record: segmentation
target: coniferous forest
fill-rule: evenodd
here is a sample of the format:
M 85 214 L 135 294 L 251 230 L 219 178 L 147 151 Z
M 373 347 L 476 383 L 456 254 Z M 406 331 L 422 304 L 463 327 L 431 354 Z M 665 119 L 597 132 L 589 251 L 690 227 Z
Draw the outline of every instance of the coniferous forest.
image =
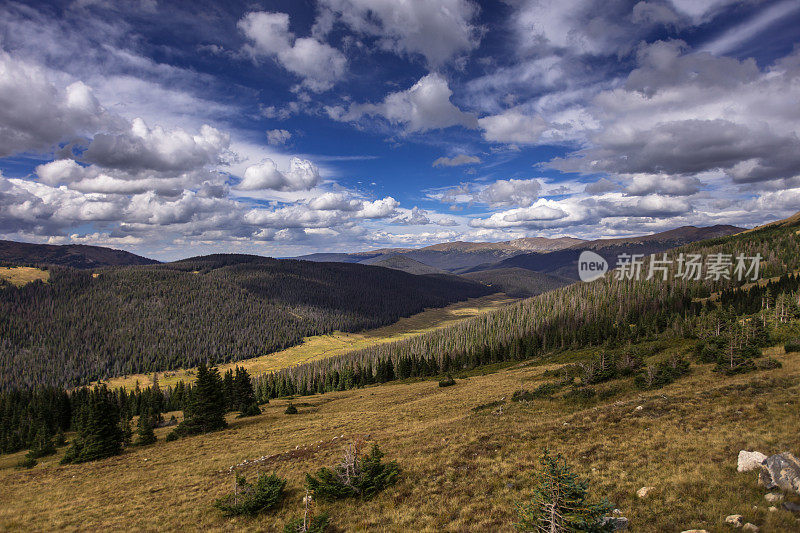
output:
M 0 389 L 79 385 L 110 376 L 196 366 L 200 361 L 215 364 L 255 357 L 297 344 L 303 337 L 336 331 L 353 331 L 385 325 L 429 307 L 436 307 L 492 292 L 483 285 L 452 276 L 415 276 L 399 271 L 362 265 L 284 260 L 238 255 L 220 255 L 189 259 L 165 265 L 108 268 L 92 272 L 51 266 L 49 283 L 31 283 L 19 288 L 8 286 L 0 290 Z

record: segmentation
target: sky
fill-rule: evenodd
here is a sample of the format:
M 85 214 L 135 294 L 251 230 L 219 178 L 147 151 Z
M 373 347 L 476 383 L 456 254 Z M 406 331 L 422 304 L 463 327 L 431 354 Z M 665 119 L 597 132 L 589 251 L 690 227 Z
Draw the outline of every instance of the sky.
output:
M 57 244 L 90 244 L 124 249 L 164 261 L 219 251 L 286 257 L 316 252 L 360 251 L 388 247 L 415 247 L 450 241 L 499 241 L 532 236 L 595 238 L 645 234 L 687 225 L 733 224 L 749 228 L 800 211 L 800 3 L 796 0 L 504 0 L 381 0 L 253 1 L 75 0 L 60 2 L 0 2 L 0 239 Z

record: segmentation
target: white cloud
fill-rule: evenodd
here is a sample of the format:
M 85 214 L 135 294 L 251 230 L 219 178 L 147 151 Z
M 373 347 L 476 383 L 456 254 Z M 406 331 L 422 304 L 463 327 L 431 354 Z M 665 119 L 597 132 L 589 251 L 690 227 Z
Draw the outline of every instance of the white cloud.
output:
M 540 181 L 536 179 L 509 179 L 507 180 L 498 180 L 489 184 L 471 183 L 429 194 L 430 198 L 437 199 L 443 202 L 456 204 L 463 203 L 479 203 L 488 205 L 492 207 L 515 206 L 529 206 L 538 198 L 542 188 Z
M 471 22 L 480 9 L 470 0 L 438 0 L 434 2 L 418 1 L 402 2 L 394 0 L 321 0 L 323 10 L 317 22 L 317 30 L 327 34 L 334 21 L 339 21 L 357 33 L 377 37 L 379 46 L 386 50 L 408 55 L 421 54 L 430 66 L 437 67 L 460 54 L 469 52 L 477 47 L 480 41 L 481 31 Z
M 484 139 L 491 142 L 522 144 L 537 144 L 550 125 L 540 116 L 529 116 L 516 109 L 512 109 L 499 114 L 482 118 L 478 120 Z
M 267 159 L 256 165 L 251 166 L 246 169 L 242 181 L 235 188 L 244 191 L 269 189 L 281 191 L 287 191 L 308 190 L 320 183 L 321 177 L 317 168 L 314 164 L 307 160 L 292 157 L 289 170 L 285 172 L 281 172 L 274 161 Z
M 356 121 L 366 115 L 383 117 L 391 123 L 403 125 L 406 132 L 420 132 L 460 125 L 466 128 L 477 128 L 476 116 L 461 111 L 450 100 L 452 93 L 445 78 L 436 72 L 425 76 L 407 90 L 391 93 L 380 104 L 353 104 L 346 110 L 339 108 L 328 108 L 328 114 L 332 119 L 344 121 Z
M 432 164 L 433 167 L 452 167 L 473 164 L 477 164 L 481 163 L 480 157 L 463 154 L 460 154 L 451 158 L 447 157 L 441 157 L 435 160 Z
M 292 135 L 289 131 L 282 129 L 275 129 L 266 131 L 268 143 L 271 145 L 282 145 L 287 143 L 291 139 Z
M 238 27 L 250 41 L 244 48 L 255 60 L 261 57 L 275 58 L 284 68 L 302 78 L 302 85 L 312 91 L 319 92 L 329 89 L 344 76 L 347 66 L 347 61 L 344 55 L 333 47 L 314 38 L 297 38 L 289 29 L 289 17 L 286 13 L 249 12 L 238 22 Z

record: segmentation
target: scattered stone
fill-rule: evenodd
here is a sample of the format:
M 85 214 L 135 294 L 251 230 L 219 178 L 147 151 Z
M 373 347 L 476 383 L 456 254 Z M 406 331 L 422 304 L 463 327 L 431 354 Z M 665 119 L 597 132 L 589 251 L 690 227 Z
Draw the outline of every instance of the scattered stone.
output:
M 770 503 L 774 503 L 783 500 L 784 496 L 782 494 L 776 493 L 769 493 L 764 496 L 764 498 Z
M 637 497 L 641 499 L 647 497 L 648 493 L 656 488 L 651 486 L 647 486 L 645 487 L 641 487 L 636 493 Z
M 770 512 L 775 512 L 779 509 L 777 507 L 773 506 L 772 506 L 768 508 L 769 513 Z
M 800 494 L 800 461 L 789 452 L 782 452 L 782 453 L 771 456 L 764 460 L 761 471 L 759 475 L 759 483 L 763 485 L 768 489 L 779 488 L 786 491 L 790 491 Z
M 800 514 L 800 504 L 795 503 L 791 502 L 783 502 L 782 507 L 786 510 L 791 512 Z
M 741 450 L 738 455 L 737 472 L 746 472 L 760 468 L 764 460 L 766 460 L 767 456 L 760 452 L 756 451 L 752 451 Z
M 744 519 L 742 515 L 730 515 L 725 518 L 725 522 L 735 527 L 742 527 L 743 523 L 744 523 Z
M 613 531 L 620 531 L 628 529 L 629 522 L 626 517 L 618 517 L 608 516 L 603 518 L 601 524 L 605 526 L 606 525 L 611 525 Z
M 643 406 L 641 405 L 640 405 L 635 408 L 637 410 L 635 411 L 639 411 L 643 410 Z
M 680 533 L 708 533 L 708 531 L 703 529 L 692 529 L 690 530 L 685 530 Z
M 757 532 L 759 531 L 759 527 L 753 524 L 748 522 L 743 527 L 743 531 L 748 531 Z

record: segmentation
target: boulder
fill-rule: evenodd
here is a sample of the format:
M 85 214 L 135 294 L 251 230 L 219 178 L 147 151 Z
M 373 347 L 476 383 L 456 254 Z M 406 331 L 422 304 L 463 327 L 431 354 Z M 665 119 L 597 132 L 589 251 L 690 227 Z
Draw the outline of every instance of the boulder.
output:
M 607 516 L 602 519 L 601 523 L 603 526 L 610 525 L 613 531 L 618 531 L 627 530 L 629 522 L 626 517 L 612 516 Z
M 795 503 L 791 502 L 785 502 L 781 505 L 785 510 L 798 514 L 800 514 L 800 504 Z
M 637 490 L 636 494 L 638 498 L 646 498 L 650 491 L 654 490 L 655 487 L 649 486 L 645 486 L 647 487 L 641 487 L 641 488 Z
M 741 450 L 738 455 L 737 470 L 739 472 L 746 472 L 760 468 L 764 460 L 768 457 L 759 451 L 752 451 Z
M 753 524 L 748 522 L 743 527 L 743 531 L 748 531 L 757 532 L 759 531 L 759 527 Z
M 800 461 L 789 452 L 783 452 L 779 454 L 773 455 L 764 460 L 759 476 L 759 483 L 763 485 L 768 489 L 778 488 L 788 492 L 793 492 L 800 495 Z
M 730 515 L 725 518 L 725 522 L 735 527 L 740 527 L 744 524 L 744 519 L 742 515 Z
M 764 498 L 770 503 L 774 503 L 783 500 L 784 496 L 782 494 L 776 493 L 769 493 L 764 496 Z

